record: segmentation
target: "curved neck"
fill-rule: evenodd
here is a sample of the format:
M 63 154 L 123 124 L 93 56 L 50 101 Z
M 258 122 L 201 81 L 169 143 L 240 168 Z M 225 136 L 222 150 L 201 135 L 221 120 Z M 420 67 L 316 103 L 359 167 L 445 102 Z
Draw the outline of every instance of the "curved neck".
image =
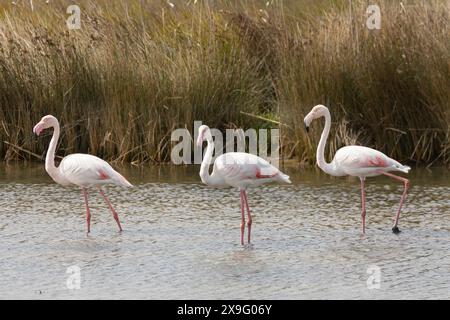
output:
M 328 110 L 327 109 L 324 118 L 325 116 L 325 124 L 316 153 L 317 163 L 320 168 L 325 172 L 329 174 L 332 174 L 334 170 L 333 171 L 333 166 L 329 163 L 326 162 L 324 153 L 325 151 L 325 146 L 329 135 L 331 124 L 331 116 Z
M 208 135 L 207 133 L 207 148 L 203 159 L 201 164 L 200 171 L 200 175 L 202 182 L 209 185 L 213 185 L 215 182 L 214 180 L 209 173 L 209 167 L 212 159 L 212 155 L 214 150 L 214 144 L 212 138 L 209 133 Z
M 60 127 L 58 122 L 54 126 L 54 130 L 52 138 L 50 142 L 45 161 L 45 169 L 53 179 L 58 174 L 56 166 L 54 161 L 56 148 L 60 133 Z

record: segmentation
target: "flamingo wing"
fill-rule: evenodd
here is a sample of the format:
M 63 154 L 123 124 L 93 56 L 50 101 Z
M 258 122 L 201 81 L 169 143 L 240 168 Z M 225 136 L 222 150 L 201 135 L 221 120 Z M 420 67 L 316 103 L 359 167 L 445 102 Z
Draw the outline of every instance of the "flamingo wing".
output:
M 401 165 L 400 163 L 381 152 L 371 148 L 360 146 L 347 146 L 338 150 L 333 160 L 333 164 L 339 169 L 347 174 L 354 174 L 358 175 L 366 173 L 370 174 L 381 171 L 390 171 L 394 170 L 406 172 L 409 170 L 409 167 Z
M 221 155 L 217 158 L 214 164 L 214 168 L 213 173 L 216 172 L 227 182 L 232 185 L 237 185 L 244 181 L 255 181 L 260 180 L 262 183 L 272 181 L 281 181 L 290 182 L 288 176 L 284 174 L 277 168 L 258 156 L 246 153 L 236 152 L 232 152 Z
M 131 184 L 121 175 L 116 171 L 105 161 L 95 156 L 84 154 L 73 154 L 64 158 L 60 164 L 59 169 L 61 174 L 71 183 L 79 186 L 86 187 L 111 183 L 113 184 L 125 186 L 131 186 Z

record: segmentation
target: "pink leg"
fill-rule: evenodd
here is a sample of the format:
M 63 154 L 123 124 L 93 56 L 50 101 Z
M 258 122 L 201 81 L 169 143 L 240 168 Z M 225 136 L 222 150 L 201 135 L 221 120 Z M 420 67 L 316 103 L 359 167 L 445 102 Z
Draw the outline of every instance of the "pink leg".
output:
M 244 245 L 244 239 L 245 223 L 245 219 L 244 202 L 244 191 L 242 190 L 240 190 L 240 194 L 241 210 L 241 223 L 240 227 L 241 231 L 241 245 Z
M 103 197 L 109 206 L 111 211 L 112 211 L 114 219 L 115 219 L 119 228 L 119 231 L 122 231 L 122 229 L 118 216 L 117 212 L 115 210 L 109 200 L 105 194 L 102 189 L 99 189 L 100 192 Z
M 405 201 L 407 196 L 407 192 L 409 188 L 409 180 L 405 178 L 389 173 L 385 172 L 383 174 L 404 183 L 404 190 L 401 199 L 398 211 L 397 212 L 394 222 L 393 228 L 392 229 L 394 233 L 399 233 L 400 231 L 398 228 L 398 223 L 402 207 Z
M 360 177 L 361 183 L 361 198 L 362 206 L 361 210 L 362 226 L 362 234 L 365 234 L 365 221 L 366 213 L 365 198 L 366 194 L 365 193 L 365 177 Z
M 247 211 L 248 217 L 247 225 L 248 229 L 248 243 L 250 243 L 251 235 L 252 219 L 250 209 L 248 203 L 247 195 L 245 189 L 243 192 L 245 204 L 246 204 Z
M 90 209 L 88 205 L 88 192 L 86 188 L 83 188 L 82 191 L 83 191 L 86 208 L 86 213 L 87 229 L 87 233 L 90 233 L 90 222 L 91 218 Z

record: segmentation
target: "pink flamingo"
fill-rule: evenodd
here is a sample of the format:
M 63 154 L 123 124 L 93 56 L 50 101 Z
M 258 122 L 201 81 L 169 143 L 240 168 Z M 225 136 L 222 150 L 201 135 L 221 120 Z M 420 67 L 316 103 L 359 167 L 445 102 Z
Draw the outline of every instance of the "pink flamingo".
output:
M 53 128 L 53 135 L 46 155 L 45 164 L 46 171 L 55 182 L 64 186 L 72 185 L 76 185 L 82 188 L 86 207 L 87 233 L 90 233 L 90 221 L 91 217 L 90 210 L 88 203 L 88 187 L 98 187 L 100 193 L 108 205 L 121 232 L 122 230 L 118 215 L 111 203 L 103 191 L 100 186 L 107 184 L 114 184 L 128 187 L 132 186 L 124 177 L 117 172 L 106 162 L 98 157 L 86 154 L 72 154 L 63 158 L 59 166 L 56 167 L 54 161 L 56 148 L 60 133 L 60 126 L 58 121 L 53 115 L 47 115 L 42 118 L 40 122 L 35 125 L 33 131 L 38 137 L 44 129 Z
M 202 147 L 203 140 L 207 140 L 207 148 L 200 169 L 200 175 L 202 182 L 210 186 L 219 188 L 226 187 L 234 187 L 239 188 L 240 192 L 241 210 L 241 244 L 244 245 L 245 217 L 245 206 L 247 210 L 248 218 L 247 224 L 248 230 L 248 243 L 250 243 L 251 235 L 252 218 L 247 198 L 246 191 L 248 187 L 257 186 L 267 183 L 274 182 L 280 182 L 291 183 L 288 176 L 272 165 L 265 160 L 255 155 L 241 152 L 231 152 L 220 155 L 214 162 L 212 174 L 209 174 L 209 167 L 214 149 L 213 139 L 210 130 L 208 126 L 203 125 L 198 128 L 199 133 L 197 141 L 197 146 Z
M 307 131 L 310 125 L 313 120 L 321 117 L 325 117 L 325 125 L 317 150 L 317 165 L 325 172 L 334 176 L 343 176 L 347 175 L 359 177 L 361 182 L 361 189 L 362 207 L 361 211 L 362 223 L 362 233 L 365 234 L 365 218 L 366 214 L 365 203 L 365 178 L 375 176 L 382 174 L 404 183 L 404 190 L 400 201 L 400 205 L 397 212 L 392 230 L 395 233 L 399 233 L 398 223 L 402 207 L 406 198 L 409 185 L 409 180 L 388 172 L 393 171 L 398 171 L 408 173 L 411 167 L 403 165 L 387 156 L 381 152 L 367 147 L 359 146 L 347 146 L 342 148 L 337 151 L 331 163 L 325 162 L 324 152 L 326 141 L 329 134 L 331 123 L 331 117 L 328 108 L 322 105 L 316 105 L 304 119 L 305 127 Z

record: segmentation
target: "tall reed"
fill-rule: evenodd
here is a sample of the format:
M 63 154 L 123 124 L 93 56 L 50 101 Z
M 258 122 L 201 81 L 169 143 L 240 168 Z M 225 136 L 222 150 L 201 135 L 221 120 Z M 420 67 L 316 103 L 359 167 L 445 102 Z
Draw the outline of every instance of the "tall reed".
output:
M 2 4 L 0 12 L 0 155 L 4 160 L 34 159 L 33 154 L 43 155 L 49 139 L 35 140 L 30 129 L 43 115 L 51 113 L 60 119 L 63 129 L 58 153 L 89 152 L 113 161 L 138 163 L 170 161 L 170 132 L 183 126 L 191 130 L 195 119 L 216 127 L 259 127 L 270 125 L 247 114 L 258 115 L 281 122 L 283 156 L 312 164 L 317 137 L 306 137 L 301 120 L 313 105 L 321 103 L 331 107 L 334 123 L 328 153 L 347 143 L 362 143 L 379 149 L 401 160 L 426 164 L 450 162 L 449 133 L 450 44 L 448 1 L 405 1 L 401 4 L 380 0 L 382 23 L 380 31 L 365 28 L 367 1 L 342 2 L 280 1 L 214 2 L 202 1 L 120 1 L 92 0 L 78 1 L 82 14 L 82 29 L 69 31 L 66 26 L 66 8 L 72 1 L 56 1 L 35 1 L 32 12 L 27 1 Z

